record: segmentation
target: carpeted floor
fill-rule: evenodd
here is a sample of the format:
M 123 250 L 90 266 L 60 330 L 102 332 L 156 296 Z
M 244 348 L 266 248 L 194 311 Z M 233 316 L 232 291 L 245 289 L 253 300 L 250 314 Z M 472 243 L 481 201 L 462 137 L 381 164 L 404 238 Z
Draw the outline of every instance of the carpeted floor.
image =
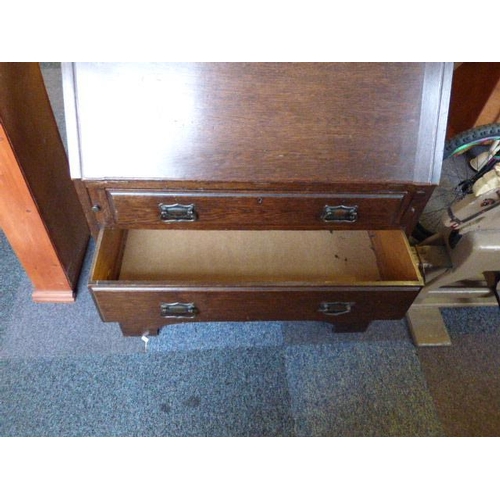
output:
M 495 308 L 457 309 L 442 311 L 454 344 L 450 347 L 417 349 L 411 341 L 405 320 L 373 323 L 366 333 L 334 334 L 329 324 L 308 322 L 180 324 L 164 328 L 158 337 L 149 339 L 147 353 L 140 338 L 123 338 L 117 324 L 102 324 L 85 284 L 94 245 L 90 245 L 75 304 L 36 304 L 31 301 L 31 285 L 4 236 L 0 232 L 0 274 L 2 314 L 0 324 L 0 436 L 498 436 L 500 432 L 500 315 Z
M 447 434 L 453 436 L 500 436 L 500 311 L 496 308 L 465 308 L 461 309 L 445 309 L 441 312 L 451 335 L 453 345 L 449 348 L 443 347 L 418 350 L 419 359 L 440 419 Z
M 453 342 L 451 347 L 418 349 L 412 344 L 406 321 L 373 322 L 366 333 L 336 334 L 328 324 L 308 322 L 226 323 L 174 325 L 163 329 L 158 337 L 149 339 L 147 353 L 140 338 L 123 338 L 117 324 L 102 324 L 86 286 L 93 246 L 91 242 L 74 305 L 36 304 L 31 301 L 31 285 L 4 236 L 0 231 L 0 436 L 500 436 L 500 313 L 496 308 L 450 309 L 442 312 Z M 62 124 L 59 67 L 53 63 L 42 66 L 58 121 Z

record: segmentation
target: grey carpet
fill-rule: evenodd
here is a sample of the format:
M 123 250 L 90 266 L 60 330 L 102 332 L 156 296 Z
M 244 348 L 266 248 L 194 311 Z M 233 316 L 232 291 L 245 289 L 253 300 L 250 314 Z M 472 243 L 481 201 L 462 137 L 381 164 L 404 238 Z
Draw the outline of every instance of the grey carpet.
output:
M 442 314 L 452 341 L 452 346 L 418 350 L 418 355 L 441 421 L 446 434 L 452 436 L 500 436 L 500 309 L 491 307 L 480 307 L 476 308 L 453 308 L 443 309 Z
M 440 436 L 443 432 L 413 348 L 408 342 L 369 343 L 348 343 L 293 347 L 286 350 L 288 378 L 298 436 Z
M 31 284 L 5 242 L 1 262 L 12 262 L 3 272 L 12 276 L 15 290 L 7 313 L 3 318 L 4 333 L 0 338 L 0 436 L 311 436 L 442 435 L 442 428 L 404 322 L 374 322 L 366 334 L 333 334 L 330 324 L 301 322 L 179 324 L 163 328 L 159 336 L 150 338 L 147 354 L 140 338 L 123 338 L 117 325 L 101 323 L 86 284 L 94 245 L 90 246 L 74 304 L 34 304 L 31 300 Z
M 302 435 L 329 436 L 427 436 L 442 435 L 443 431 L 417 357 L 417 350 L 411 342 L 405 320 L 397 321 L 374 321 L 366 332 L 349 334 L 332 333 L 332 328 L 327 324 L 308 322 L 290 322 L 284 324 L 288 375 L 298 432 Z
M 24 272 L 21 268 L 14 253 L 2 231 L 0 231 L 0 342 L 5 330 L 5 325 L 10 317 L 19 283 L 19 278 Z M 16 272 L 10 272 L 12 268 Z
M 74 356 L 108 354 L 126 354 L 143 352 L 143 342 L 138 338 L 124 338 L 117 324 L 102 323 L 86 285 L 94 246 L 92 242 L 89 246 L 77 292 L 78 300 L 73 304 L 38 304 L 31 301 L 32 286 L 18 262 L 11 258 L 11 249 L 5 242 L 5 235 L 0 231 L 0 241 L 3 241 L 2 248 L 7 251 L 6 260 L 10 261 L 10 266 L 3 269 L 3 274 L 7 274 L 16 285 L 14 293 L 6 286 L 6 296 L 10 296 L 8 303 L 9 314 L 5 315 L 0 325 L 8 333 L 0 337 L 0 359 L 27 358 L 47 358 L 63 356 Z M 5 293 L 2 288 L 2 298 Z
M 71 357 L 31 360 L 10 360 L 5 363 L 1 386 L 2 404 L 0 409 L 1 435 L 8 436 L 290 436 L 294 433 L 282 356 L 276 348 L 242 349 L 200 350 L 195 353 L 179 352 L 164 354 L 145 354 Z

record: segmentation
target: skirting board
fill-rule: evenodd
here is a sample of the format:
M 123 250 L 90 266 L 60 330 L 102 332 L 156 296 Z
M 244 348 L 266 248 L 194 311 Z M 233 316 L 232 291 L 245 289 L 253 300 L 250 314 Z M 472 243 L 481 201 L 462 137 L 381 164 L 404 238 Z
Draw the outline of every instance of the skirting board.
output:
M 72 291 L 63 290 L 59 291 L 43 290 L 35 290 L 32 295 L 33 301 L 37 303 L 71 303 L 75 302 L 75 293 Z

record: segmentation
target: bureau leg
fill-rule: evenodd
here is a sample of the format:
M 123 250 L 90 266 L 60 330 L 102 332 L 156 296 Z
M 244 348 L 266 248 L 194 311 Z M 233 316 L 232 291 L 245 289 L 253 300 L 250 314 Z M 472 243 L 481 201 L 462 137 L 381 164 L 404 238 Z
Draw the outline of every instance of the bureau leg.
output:
M 365 332 L 369 326 L 370 322 L 356 322 L 354 323 L 338 323 L 333 325 L 334 331 L 336 333 L 346 333 Z
M 139 336 L 139 337 L 144 335 L 149 336 L 157 336 L 159 333 L 159 328 L 154 328 L 144 327 L 144 325 L 140 325 L 128 323 L 120 323 L 120 327 L 123 335 L 126 336 Z

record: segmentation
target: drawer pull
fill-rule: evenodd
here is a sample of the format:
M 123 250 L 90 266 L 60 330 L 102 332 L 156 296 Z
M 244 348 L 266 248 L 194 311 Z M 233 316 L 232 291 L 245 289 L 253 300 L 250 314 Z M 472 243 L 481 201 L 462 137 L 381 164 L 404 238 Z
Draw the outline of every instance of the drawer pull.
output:
M 181 303 L 177 302 L 175 303 L 163 303 L 160 305 L 161 311 L 161 316 L 165 318 L 194 318 L 199 312 L 195 304 L 193 303 Z
M 352 307 L 356 303 L 352 302 L 322 302 L 319 307 L 318 311 L 326 315 L 331 316 L 336 316 L 344 314 L 351 312 Z
M 163 204 L 159 204 L 160 214 L 160 220 L 167 222 L 187 222 L 196 221 L 198 217 L 194 204 L 186 205 L 179 204 L 167 205 Z
M 321 218 L 324 222 L 331 222 L 352 223 L 357 221 L 358 217 L 358 206 L 346 206 L 342 205 L 336 206 L 332 206 L 326 205 L 323 210 Z

